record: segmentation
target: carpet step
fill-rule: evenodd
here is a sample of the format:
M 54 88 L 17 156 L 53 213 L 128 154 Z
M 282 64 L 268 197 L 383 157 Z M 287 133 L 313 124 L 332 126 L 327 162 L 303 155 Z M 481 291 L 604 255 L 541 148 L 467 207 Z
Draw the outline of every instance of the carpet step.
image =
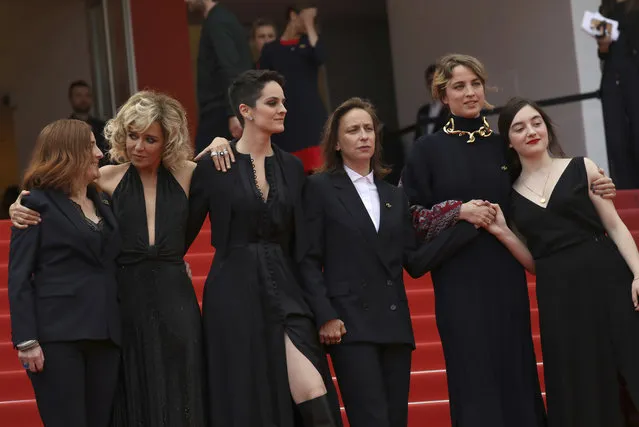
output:
M 2 427 L 44 427 L 40 419 L 35 400 L 32 400 L 18 401 L 0 402 L 0 418 Z

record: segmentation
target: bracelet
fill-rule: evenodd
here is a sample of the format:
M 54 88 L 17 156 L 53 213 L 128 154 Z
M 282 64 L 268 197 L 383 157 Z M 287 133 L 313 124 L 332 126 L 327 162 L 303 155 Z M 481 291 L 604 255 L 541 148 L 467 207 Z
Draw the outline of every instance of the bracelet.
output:
M 30 350 L 39 346 L 39 342 L 36 340 L 29 340 L 16 345 L 17 349 L 21 351 L 26 351 Z

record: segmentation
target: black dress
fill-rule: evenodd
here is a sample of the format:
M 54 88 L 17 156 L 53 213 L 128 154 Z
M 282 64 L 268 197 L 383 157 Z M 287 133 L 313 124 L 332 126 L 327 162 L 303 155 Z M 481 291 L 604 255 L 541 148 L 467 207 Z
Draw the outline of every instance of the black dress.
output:
M 537 372 L 531 335 L 530 310 L 526 278 L 522 267 L 499 241 L 485 230 L 481 230 L 479 236 L 432 272 L 436 302 L 436 320 L 443 347 L 447 371 L 452 423 L 452 427 L 536 427 L 546 425 Z M 429 207 L 446 200 L 460 200 L 483 199 L 507 207 L 511 192 L 509 175 L 506 169 L 504 142 L 500 136 L 478 137 L 474 143 L 467 143 L 467 137 L 447 135 L 441 130 L 417 140 L 403 175 L 403 184 L 411 203 Z M 455 117 L 455 128 L 470 131 L 479 129 L 482 123 L 481 119 L 466 119 Z
M 301 164 L 291 156 L 274 148 L 275 155 L 265 159 L 265 173 L 270 187 L 266 202 L 261 197 L 255 183 L 251 156 L 236 152 L 233 146 L 237 162 L 227 174 L 215 171 L 210 158 L 200 161 L 194 175 L 191 192 L 192 230 L 198 230 L 203 218 L 201 212 L 210 212 L 213 239 L 218 229 L 224 228 L 229 240 L 218 243 L 212 267 L 205 284 L 203 300 L 203 316 L 210 397 L 208 405 L 210 426 L 261 427 L 290 427 L 294 425 L 294 408 L 288 380 L 285 346 L 285 334 L 322 375 L 334 407 L 336 420 L 340 420 L 339 407 L 324 350 L 320 345 L 312 314 L 304 299 L 298 280 L 298 269 L 293 257 L 296 232 L 301 231 L 295 225 L 295 205 L 300 203 L 301 189 L 297 193 L 288 179 L 281 161 L 284 154 L 296 163 L 301 183 L 304 177 Z M 228 223 L 217 225 L 221 217 L 228 218 Z
M 512 197 L 513 222 L 525 238 L 535 259 L 537 279 L 537 294 L 540 316 L 549 427 L 620 427 L 625 425 L 619 399 L 619 375 L 623 376 L 636 407 L 639 407 L 639 316 L 634 310 L 630 292 L 633 276 L 613 241 L 605 235 L 605 230 L 589 197 L 588 180 L 583 158 L 573 158 L 557 183 L 545 209 L 515 192 Z
M 118 260 L 119 268 L 118 281 L 122 320 L 122 379 L 115 405 L 113 425 L 125 427 L 205 427 L 204 406 L 205 374 L 204 369 L 201 318 L 195 292 L 184 265 L 186 223 L 188 218 L 188 201 L 185 192 L 171 173 L 162 166 L 158 169 L 156 206 L 155 245 L 149 245 L 143 184 L 134 166 L 130 166 L 113 193 L 113 210 L 119 224 L 123 241 L 123 249 Z

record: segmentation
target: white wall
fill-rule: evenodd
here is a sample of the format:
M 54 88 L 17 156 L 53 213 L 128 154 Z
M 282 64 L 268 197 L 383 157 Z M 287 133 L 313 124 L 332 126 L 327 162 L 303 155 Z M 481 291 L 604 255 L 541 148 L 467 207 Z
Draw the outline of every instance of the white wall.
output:
M 412 125 L 418 107 L 425 102 L 427 96 L 423 81 L 423 72 L 427 65 L 443 54 L 454 52 L 470 54 L 482 60 L 487 68 L 489 76 L 488 85 L 496 87 L 497 92 L 488 94 L 489 101 L 496 105 L 503 105 L 511 96 L 518 95 L 534 99 L 543 99 L 594 90 L 598 87 L 595 74 L 581 70 L 590 63 L 596 53 L 591 43 L 589 50 L 573 25 L 573 15 L 582 14 L 587 5 L 580 3 L 593 3 L 597 0 L 508 0 L 449 0 L 435 1 L 413 0 L 387 0 L 399 120 L 400 126 Z M 594 157 L 592 137 L 585 139 L 584 117 L 588 119 L 588 133 L 600 118 L 595 117 L 593 105 L 584 110 L 579 102 L 547 109 L 558 126 L 559 137 L 564 148 L 569 155 L 589 155 Z
M 22 170 L 28 163 L 35 140 L 42 127 L 53 120 L 67 117 L 70 113 L 67 95 L 67 89 L 70 82 L 77 79 L 84 79 L 89 82 L 91 77 L 89 47 L 85 14 L 84 0 L 32 0 L 28 1 L 0 0 L 0 90 L 0 94 L 10 94 L 13 105 L 17 107 L 14 116 L 18 151 Z

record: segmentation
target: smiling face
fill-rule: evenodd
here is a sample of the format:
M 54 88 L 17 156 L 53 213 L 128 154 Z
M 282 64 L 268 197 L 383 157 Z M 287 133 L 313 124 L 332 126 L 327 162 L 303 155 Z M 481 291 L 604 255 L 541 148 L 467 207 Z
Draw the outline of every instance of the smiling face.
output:
M 338 140 L 336 149 L 341 152 L 342 158 L 345 165 L 360 165 L 365 163 L 369 163 L 375 152 L 376 139 L 374 123 L 370 114 L 364 110 L 359 108 L 354 108 L 342 116 L 339 124 L 338 133 Z
M 161 125 L 157 122 L 153 122 L 148 128 L 141 132 L 134 131 L 133 129 L 129 129 L 126 140 L 126 148 L 127 156 L 135 167 L 141 169 L 156 167 L 161 163 L 165 141 L 164 134 Z
M 549 133 L 547 124 L 539 111 L 527 104 L 517 112 L 508 131 L 508 136 L 510 145 L 517 153 L 521 157 L 534 157 L 544 153 L 548 150 L 549 142 Z
M 485 96 L 484 85 L 481 79 L 469 68 L 462 65 L 458 65 L 452 71 L 452 76 L 446 87 L 444 96 L 442 98 L 442 102 L 448 105 L 452 114 L 460 117 L 469 118 L 475 118 L 479 116 L 485 104 Z

